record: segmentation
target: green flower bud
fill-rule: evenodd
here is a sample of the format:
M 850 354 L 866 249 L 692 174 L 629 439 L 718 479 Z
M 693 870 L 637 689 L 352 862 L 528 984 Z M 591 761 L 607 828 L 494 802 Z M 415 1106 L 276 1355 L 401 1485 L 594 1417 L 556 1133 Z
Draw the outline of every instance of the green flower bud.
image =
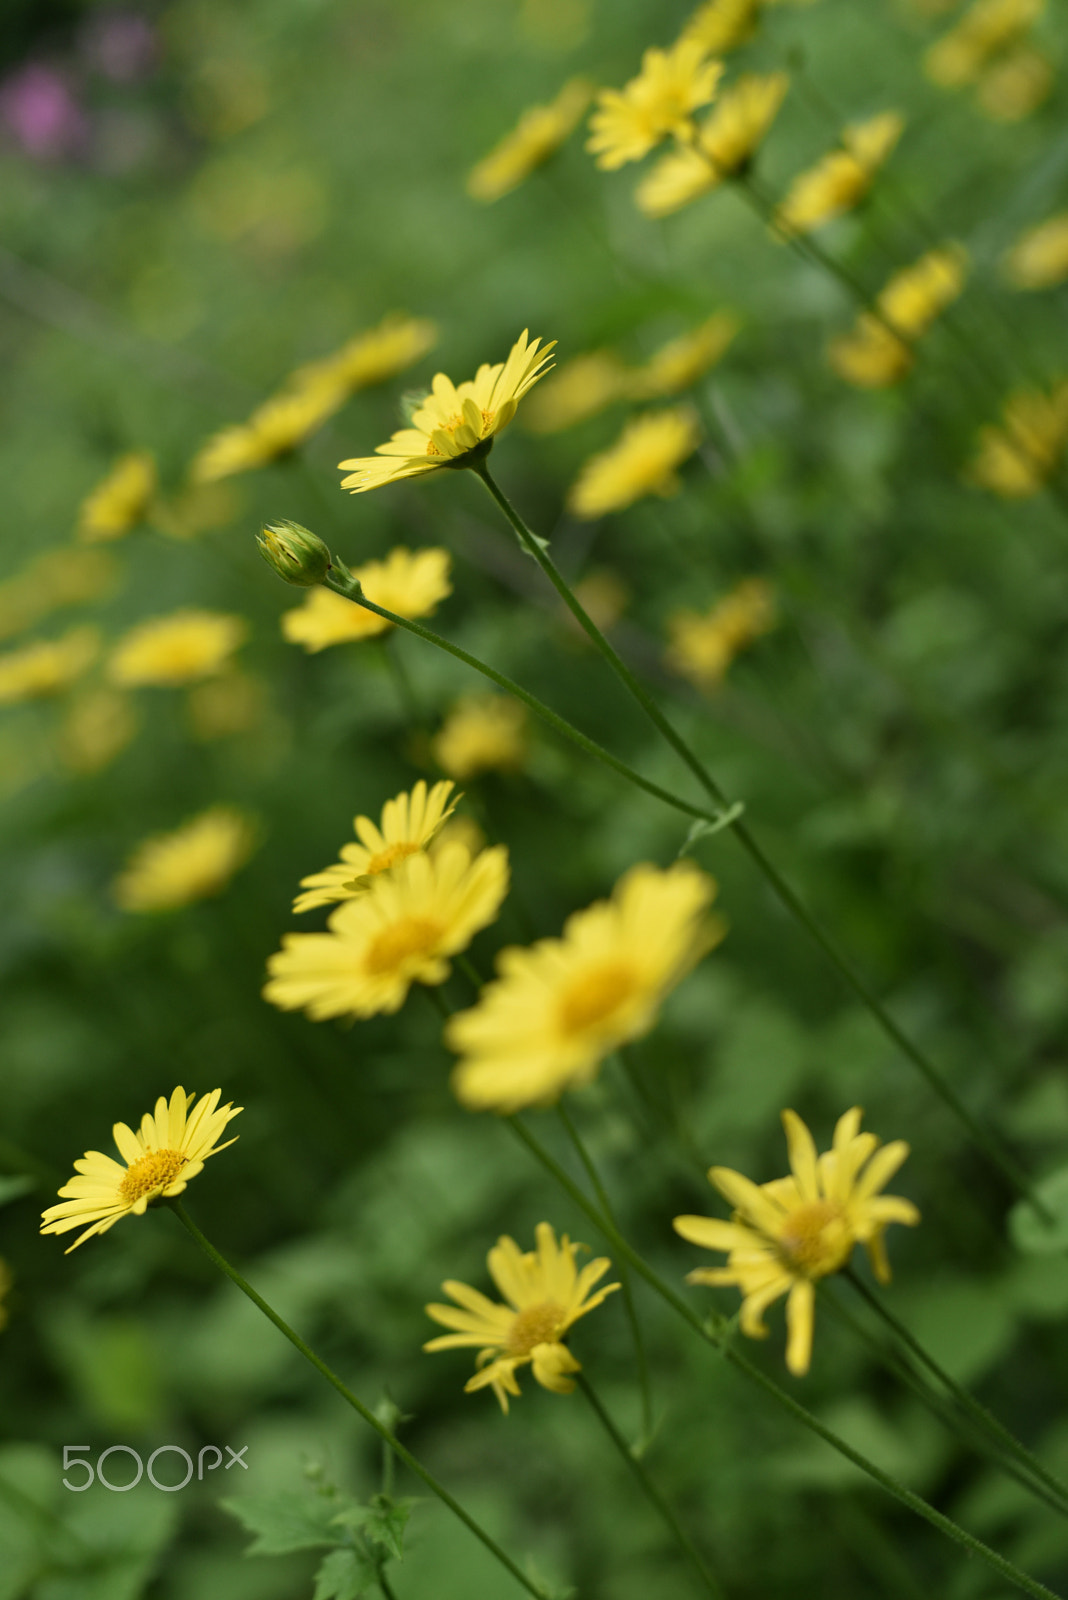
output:
M 332 564 L 330 550 L 319 537 L 299 524 L 288 520 L 265 525 L 257 536 L 257 543 L 261 554 L 278 575 L 290 584 L 306 587 L 314 587 L 323 583 Z

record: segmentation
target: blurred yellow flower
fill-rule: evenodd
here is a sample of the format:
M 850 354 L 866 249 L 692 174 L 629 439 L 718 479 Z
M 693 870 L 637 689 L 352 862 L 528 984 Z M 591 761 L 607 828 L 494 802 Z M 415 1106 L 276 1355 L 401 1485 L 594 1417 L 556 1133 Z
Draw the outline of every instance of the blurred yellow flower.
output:
M 189 608 L 146 619 L 128 632 L 115 647 L 108 662 L 108 674 L 114 683 L 126 687 L 139 685 L 174 686 L 189 683 L 221 672 L 248 635 L 248 624 L 244 618 L 231 614 Z
M 1064 211 L 1025 231 L 1005 255 L 1001 263 L 1003 275 L 1012 286 L 1021 290 L 1039 290 L 1056 286 L 1068 279 L 1068 211 Z
M 438 604 L 452 592 L 450 577 L 451 557 L 444 549 L 433 547 L 412 552 L 403 546 L 395 548 L 384 561 L 371 561 L 353 571 L 368 599 L 402 617 L 417 618 L 433 614 Z M 302 605 L 282 614 L 282 632 L 288 641 L 302 645 L 311 654 L 333 645 L 370 638 L 389 632 L 394 624 L 331 590 L 321 587 L 309 591 Z
M 197 684 L 189 690 L 186 703 L 189 724 L 193 737 L 205 742 L 232 737 L 249 731 L 262 721 L 269 696 L 267 686 L 261 679 L 235 670 L 226 670 L 218 676 Z
M 726 932 L 724 921 L 708 911 L 717 891 L 714 881 L 687 860 L 663 870 L 644 863 L 633 868 L 618 882 L 611 898 L 570 916 L 559 939 L 542 939 L 528 949 L 507 948 L 496 957 L 497 978 L 484 988 L 475 1007 L 452 1017 L 444 1030 L 447 1045 L 462 1057 L 452 1076 L 453 1091 L 465 1108 L 509 1115 L 526 1107 L 554 1103 L 565 1090 L 590 1082 L 604 1057 L 624 1043 L 650 1032 L 666 996 Z
M 112 895 L 121 909 L 132 912 L 151 912 L 175 909 L 219 894 L 249 858 L 255 848 L 257 832 L 253 819 L 239 809 L 219 804 L 196 815 L 172 832 L 151 836 L 138 845 L 112 885 Z
M 427 849 L 453 811 L 460 797 L 452 794 L 455 785 L 449 780 L 438 781 L 429 792 L 425 780 L 420 779 L 410 792 L 405 791 L 385 803 L 379 826 L 362 814 L 355 817 L 352 825 L 360 842 L 342 845 L 339 861 L 323 871 L 301 879 L 301 887 L 307 891 L 295 899 L 293 909 L 297 914 L 329 904 L 351 899 L 366 891 L 372 879 L 419 851 Z
M 887 387 L 901 380 L 912 368 L 914 357 L 909 345 L 895 334 L 878 318 L 867 312 L 861 312 L 851 332 L 833 340 L 828 349 L 828 360 L 834 371 L 846 381 L 862 388 Z
M 879 315 L 862 311 L 851 333 L 832 341 L 828 354 L 831 366 L 843 379 L 861 387 L 885 387 L 898 381 L 910 370 L 913 360 L 911 345 L 920 338 L 941 312 L 956 300 L 962 292 L 968 271 L 968 256 L 960 245 L 948 244 L 926 254 L 911 266 L 894 275 L 878 295 L 874 304 Z
M 627 385 L 630 398 L 637 400 L 666 398 L 690 387 L 720 360 L 739 330 L 739 321 L 732 313 L 720 311 L 696 327 L 664 344 L 640 367 L 630 372 Z
M 433 986 L 446 981 L 451 970 L 448 958 L 467 948 L 474 934 L 494 921 L 509 887 L 508 853 L 504 846 L 493 846 L 472 858 L 463 844 L 453 844 L 433 854 L 421 850 L 373 878 L 366 892 L 339 905 L 328 919 L 328 933 L 284 935 L 282 949 L 268 959 L 269 980 L 263 991 L 264 998 L 283 1010 L 303 1009 L 313 1021 L 342 1016 L 361 1018 L 398 1011 L 414 981 Z
M 335 383 L 348 395 L 384 381 L 410 366 L 437 342 L 437 326 L 428 319 L 413 318 L 403 313 L 394 313 L 386 316 L 380 324 L 355 336 L 333 354 L 296 369 L 287 383 L 298 388 Z
M 531 398 L 524 410 L 524 425 L 532 432 L 546 434 L 564 430 L 594 416 L 611 404 L 629 395 L 630 377 L 624 364 L 612 350 L 600 349 L 579 355 L 557 369 Z
M 1017 391 L 1009 396 L 1003 407 L 1003 426 L 986 425 L 979 430 L 978 450 L 966 473 L 967 480 L 1005 498 L 1025 498 L 1037 493 L 1056 471 L 1068 445 L 1068 381 L 1061 381 L 1048 395 L 1039 391 Z
M 85 672 L 98 653 L 100 640 L 97 630 L 91 627 L 79 627 L 54 640 L 38 640 L 0 656 L 0 704 L 8 704 L 52 696 L 63 692 Z
M 667 620 L 669 643 L 665 658 L 669 666 L 704 691 L 710 691 L 719 685 L 731 663 L 741 651 L 776 626 L 776 610 L 772 588 L 764 579 L 752 578 L 744 581 L 704 614 L 685 609 L 674 613 Z
M 662 157 L 635 190 L 635 202 L 645 215 L 663 218 L 744 171 L 764 139 L 782 104 L 790 81 L 784 72 L 766 75 L 744 74 L 722 94 L 710 116 L 700 126 L 694 143 Z
M 211 1156 L 230 1146 L 237 1138 L 218 1143 L 228 1124 L 243 1108 L 228 1103 L 220 1107 L 221 1090 L 217 1089 L 194 1104 L 195 1095 L 178 1086 L 168 1101 L 162 1096 L 157 1100 L 154 1115 L 146 1113 L 137 1132 L 120 1122 L 111 1131 L 122 1162 L 93 1150 L 74 1163 L 77 1175 L 58 1191 L 62 1201 L 43 1212 L 41 1234 L 61 1234 L 89 1224 L 65 1253 L 69 1253 L 92 1235 L 104 1233 L 126 1215 L 143 1215 L 150 1203 L 179 1195 Z
M 0 638 L 10 637 L 25 631 L 43 617 L 64 606 L 82 603 L 99 598 L 114 588 L 120 568 L 111 552 L 73 544 L 49 549 L 33 559 L 20 571 L 0 583 Z
M 201 448 L 190 465 L 190 475 L 194 484 L 207 484 L 230 475 L 256 469 L 292 452 L 339 409 L 347 396 L 346 390 L 333 374 L 327 374 L 272 397 L 255 411 L 246 423 L 225 428 L 213 436 Z
M 73 701 L 59 732 L 58 745 L 60 758 L 69 769 L 78 774 L 89 775 L 104 769 L 128 746 L 139 729 L 140 720 L 128 697 L 113 689 L 98 686 L 79 694 Z
M 694 136 L 692 113 L 713 99 L 724 68 L 721 62 L 708 60 L 708 48 L 696 40 L 683 37 L 667 50 L 652 48 L 644 52 L 640 73 L 620 90 L 606 89 L 599 91 L 596 109 L 591 117 L 587 149 L 597 156 L 597 165 L 603 169 L 616 169 L 631 161 L 639 160 L 669 135 L 687 142 Z
M 233 484 L 224 482 L 191 484 L 171 499 L 156 502 L 152 509 L 152 521 L 154 528 L 172 538 L 183 540 L 192 539 L 205 532 L 226 526 L 236 520 L 243 507 L 242 497 Z
M 846 128 L 841 135 L 841 147 L 828 152 L 814 166 L 795 177 L 786 196 L 775 212 L 773 222 L 775 234 L 784 239 L 814 231 L 828 221 L 855 207 L 868 193 L 879 169 L 888 159 L 899 141 L 905 125 L 903 117 L 897 112 L 888 111 Z
M 9 1319 L 9 1314 L 6 1300 L 13 1283 L 12 1275 L 5 1261 L 0 1257 L 0 1331 L 5 1327 Z
M 107 475 L 82 502 L 78 519 L 78 537 L 85 542 L 106 541 L 122 537 L 143 520 L 156 492 L 157 478 L 154 458 L 149 452 L 134 452 L 122 456 Z
M 508 697 L 489 693 L 463 696 L 453 707 L 431 744 L 432 757 L 442 769 L 462 783 L 486 771 L 515 771 L 523 766 L 528 755 L 527 714 L 523 704 Z
M 1008 123 L 1016 122 L 1030 115 L 1048 99 L 1056 79 L 1051 61 L 1038 50 L 1028 45 L 1020 45 L 983 73 L 976 90 L 977 104 L 993 120 Z
M 529 1363 L 536 1381 L 553 1393 L 570 1393 L 575 1386 L 571 1375 L 582 1369 L 563 1341 L 573 1324 L 621 1286 L 613 1283 L 591 1292 L 612 1264 L 608 1258 L 595 1258 L 578 1271 L 574 1260 L 581 1247 L 563 1234 L 558 1242 L 552 1226 L 542 1221 L 535 1229 L 536 1250 L 522 1254 L 512 1237 L 502 1235 L 486 1257 L 490 1275 L 507 1304 L 494 1303 L 474 1288 L 450 1279 L 441 1286 L 456 1305 L 429 1304 L 424 1310 L 434 1321 L 454 1331 L 424 1343 L 425 1352 L 478 1346 L 477 1371 L 464 1387 L 468 1393 L 490 1386 L 505 1414 L 509 1408 L 509 1395 L 520 1395 L 515 1369 Z
M 516 188 L 534 171 L 549 159 L 570 135 L 586 111 L 593 92 L 591 85 L 585 79 L 575 78 L 566 83 L 552 102 L 524 110 L 516 126 L 469 172 L 466 188 L 470 198 L 488 203 L 499 199 Z
M 547 370 L 555 341 L 539 350 L 540 338 L 530 343 L 525 329 L 503 363 L 480 366 L 474 379 L 455 385 L 444 373 L 435 374 L 431 391 L 412 414 L 410 427 L 395 433 L 389 442 L 378 447 L 373 457 L 347 459 L 338 464 L 343 469 L 353 469 L 340 485 L 356 494 L 397 480 L 446 468 L 468 466 L 477 448 L 489 449 L 496 435 L 513 419 L 520 400 Z
M 816 1282 L 847 1267 L 856 1243 L 864 1244 L 876 1277 L 883 1284 L 891 1279 L 883 1236 L 890 1223 L 917 1224 L 921 1218 L 912 1201 L 879 1193 L 910 1153 L 907 1143 L 895 1141 L 875 1153 L 880 1142 L 873 1134 L 859 1132 L 862 1111 L 855 1107 L 838 1119 L 831 1151 L 818 1156 L 809 1129 L 791 1109 L 783 1112 L 792 1176 L 758 1186 L 732 1169 L 713 1167 L 708 1178 L 735 1209 L 730 1221 L 691 1215 L 674 1218 L 674 1228 L 685 1239 L 704 1248 L 729 1253 L 726 1267 L 691 1271 L 688 1283 L 737 1286 L 742 1291 L 741 1330 L 750 1338 L 766 1337 L 763 1313 L 772 1302 L 787 1292 L 787 1366 L 794 1375 L 804 1375 L 810 1366 Z
M 573 515 L 587 520 L 627 508 L 639 499 L 652 494 L 671 496 L 682 487 L 676 469 L 694 453 L 701 437 L 697 413 L 687 405 L 660 411 L 643 413 L 628 422 L 616 443 L 588 460 L 568 493 L 567 506 Z
M 946 88 L 955 88 L 975 81 L 982 70 L 993 57 L 1006 50 L 1028 32 L 1045 8 L 1045 0 L 975 0 L 959 22 L 930 46 L 924 57 L 924 70 L 933 81 Z
M 707 0 L 694 13 L 683 28 L 680 38 L 697 42 L 711 55 L 718 56 L 729 52 L 750 39 L 756 31 L 760 18 L 763 0 Z

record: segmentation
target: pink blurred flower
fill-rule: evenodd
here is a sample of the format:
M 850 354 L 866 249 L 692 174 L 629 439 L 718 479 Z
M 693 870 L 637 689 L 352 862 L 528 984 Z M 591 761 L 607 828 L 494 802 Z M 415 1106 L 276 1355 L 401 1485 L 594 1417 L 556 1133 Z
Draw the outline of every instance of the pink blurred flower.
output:
M 30 63 L 9 76 L 0 85 L 0 117 L 16 140 L 29 155 L 42 160 L 55 159 L 73 151 L 83 142 L 87 129 L 86 119 L 67 79 L 59 70 L 40 63 Z

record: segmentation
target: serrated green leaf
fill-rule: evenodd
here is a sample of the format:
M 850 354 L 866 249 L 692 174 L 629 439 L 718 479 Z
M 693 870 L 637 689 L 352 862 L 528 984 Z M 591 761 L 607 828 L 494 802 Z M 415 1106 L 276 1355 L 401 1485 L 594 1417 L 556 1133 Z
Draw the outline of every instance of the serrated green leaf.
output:
M 240 1496 L 221 1501 L 223 1508 L 236 1517 L 249 1532 L 257 1536 L 245 1553 L 249 1555 L 283 1554 L 298 1550 L 338 1544 L 336 1501 L 324 1496 L 312 1496 L 295 1492 L 256 1496 Z
M 416 1498 L 393 1499 L 380 1494 L 373 1496 L 369 1505 L 351 1505 L 334 1517 L 334 1525 L 359 1531 L 373 1543 L 381 1546 L 398 1561 L 403 1559 L 403 1535 L 413 1507 L 418 1503 Z
M 1021 1252 L 1029 1254 L 1056 1254 L 1068 1247 L 1068 1166 L 1049 1175 L 1034 1187 L 1035 1198 L 1051 1213 L 1052 1221 L 1047 1221 L 1029 1201 L 1021 1200 L 1015 1205 L 1009 1215 L 1009 1233 L 1014 1244 Z
M 313 1600 L 355 1600 L 369 1590 L 377 1581 L 378 1568 L 360 1551 L 347 1547 L 335 1550 L 325 1557 L 317 1572 Z

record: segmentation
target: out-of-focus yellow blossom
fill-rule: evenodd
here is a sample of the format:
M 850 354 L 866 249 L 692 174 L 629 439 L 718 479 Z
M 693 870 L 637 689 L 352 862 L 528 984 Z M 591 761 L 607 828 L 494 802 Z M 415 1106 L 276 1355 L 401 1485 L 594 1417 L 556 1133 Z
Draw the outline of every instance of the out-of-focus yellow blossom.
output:
M 242 496 L 232 483 L 219 481 L 188 486 L 173 498 L 156 502 L 152 509 L 152 523 L 155 528 L 170 537 L 181 540 L 196 538 L 203 533 L 226 526 L 235 521 L 242 508 Z
M 862 388 L 879 388 L 891 386 L 905 377 L 913 365 L 914 357 L 910 346 L 895 334 L 878 318 L 864 311 L 858 317 L 851 332 L 833 340 L 828 348 L 828 360 L 834 371 L 847 382 Z
M 267 686 L 261 679 L 235 670 L 228 670 L 191 688 L 188 693 L 186 705 L 190 730 L 196 739 L 206 742 L 233 737 L 247 732 L 263 721 L 268 699 Z
M 885 387 L 901 380 L 913 365 L 912 344 L 923 335 L 938 315 L 962 293 L 968 266 L 966 251 L 952 243 L 928 253 L 917 262 L 894 276 L 881 291 L 875 302 L 879 316 L 862 311 L 850 333 L 833 341 L 828 353 L 831 366 L 842 378 L 860 387 Z
M 373 561 L 353 570 L 368 599 L 402 617 L 415 618 L 432 615 L 438 604 L 452 592 L 450 577 L 451 558 L 446 550 L 433 547 L 413 552 L 397 546 L 384 561 Z M 389 632 L 394 624 L 327 588 L 311 589 L 302 605 L 282 614 L 282 632 L 290 642 L 302 645 L 311 654 L 333 645 L 370 638 Z
M 609 630 L 623 613 L 630 597 L 628 588 L 618 573 L 609 568 L 597 568 L 587 574 L 574 585 L 574 593 L 591 619 L 602 632 Z M 571 627 L 583 641 L 589 643 L 588 637 L 568 607 L 562 607 L 562 614 Z
M 646 363 L 629 374 L 628 389 L 630 398 L 641 400 L 666 398 L 690 387 L 719 361 L 739 331 L 739 321 L 732 313 L 720 311 L 698 326 L 666 343 L 653 353 Z
M 83 501 L 78 516 L 78 537 L 85 542 L 97 542 L 117 539 L 128 533 L 143 520 L 156 492 L 157 476 L 154 457 L 149 452 L 132 452 L 121 457 L 108 474 Z
M 473 858 L 488 845 L 486 834 L 473 817 L 464 813 L 454 813 L 449 816 L 440 829 L 434 836 L 427 847 L 431 854 L 435 854 L 452 844 L 462 844 Z
M 377 326 L 357 335 L 334 353 L 295 370 L 288 382 L 299 389 L 307 385 L 336 382 L 347 395 L 382 382 L 407 368 L 433 347 L 438 335 L 436 325 L 428 319 L 414 318 L 402 313 L 391 313 Z
M 694 136 L 693 112 L 713 99 L 724 68 L 721 62 L 709 60 L 707 47 L 695 40 L 683 37 L 667 50 L 652 48 L 644 52 L 640 73 L 620 90 L 606 89 L 599 91 L 596 109 L 591 117 L 587 149 L 597 157 L 597 165 L 603 169 L 615 169 L 642 158 L 666 137 L 673 136 L 686 143 Z
M 463 696 L 449 712 L 442 727 L 431 742 L 431 752 L 438 765 L 456 781 L 464 782 L 487 771 L 518 771 L 525 763 L 528 752 L 527 715 L 523 704 L 508 697 L 490 693 Z
M 61 760 L 73 772 L 87 776 L 103 770 L 129 745 L 140 727 L 140 719 L 128 696 L 106 687 L 88 689 L 73 700 L 59 733 L 58 748 Z
M 477 449 L 485 450 L 514 417 L 520 400 L 549 368 L 555 341 L 540 349 L 540 338 L 531 342 L 525 329 L 503 363 L 480 366 L 474 379 L 455 385 L 443 372 L 435 375 L 430 392 L 412 414 L 410 427 L 397 432 L 369 458 L 351 458 L 338 463 L 341 469 L 353 469 L 340 485 L 357 494 L 403 478 L 469 465 Z
M 516 1369 L 529 1363 L 536 1381 L 552 1393 L 570 1393 L 575 1387 L 572 1375 L 582 1367 L 562 1341 L 575 1322 L 602 1303 L 620 1284 L 611 1284 L 591 1292 L 612 1264 L 608 1258 L 595 1258 L 578 1271 L 574 1262 L 581 1245 L 573 1244 L 565 1233 L 558 1241 L 550 1223 L 536 1225 L 536 1251 L 521 1253 L 513 1239 L 502 1235 L 487 1256 L 487 1266 L 497 1288 L 507 1304 L 494 1303 L 474 1288 L 450 1279 L 441 1286 L 455 1305 L 430 1304 L 424 1310 L 434 1321 L 454 1331 L 423 1344 L 426 1352 L 479 1346 L 475 1374 L 464 1387 L 467 1394 L 489 1386 L 507 1415 L 510 1396 L 520 1395 Z
M 879 1150 L 876 1135 L 859 1132 L 862 1111 L 855 1107 L 838 1119 L 831 1150 L 818 1156 L 809 1129 L 791 1109 L 783 1112 L 792 1176 L 758 1185 L 729 1168 L 713 1167 L 708 1178 L 735 1209 L 730 1221 L 691 1215 L 674 1218 L 674 1228 L 685 1239 L 706 1249 L 729 1252 L 726 1267 L 693 1270 L 687 1282 L 739 1288 L 743 1296 L 740 1323 L 743 1334 L 753 1338 L 767 1337 L 763 1314 L 772 1302 L 787 1293 L 787 1368 L 796 1376 L 807 1374 L 811 1360 L 816 1282 L 847 1267 L 857 1242 L 864 1244 L 877 1280 L 885 1284 L 891 1278 L 883 1236 L 892 1223 L 916 1225 L 921 1216 L 910 1200 L 879 1193 L 909 1155 L 909 1145 L 897 1140 Z
M 699 613 L 685 608 L 675 613 L 667 620 L 669 643 L 665 658 L 670 666 L 702 690 L 709 691 L 717 687 L 736 656 L 757 639 L 775 627 L 776 609 L 772 588 L 764 579 L 752 578 L 742 582 L 707 612 Z
M 236 808 L 218 804 L 198 814 L 174 831 L 149 837 L 136 847 L 122 872 L 114 880 L 111 893 L 122 910 L 141 913 L 175 909 L 220 893 L 254 852 L 258 832 L 251 816 Z
M 12 1275 L 5 1261 L 0 1258 L 0 1331 L 5 1327 L 9 1319 L 9 1314 L 6 1301 L 11 1289 L 13 1281 Z
M 1068 211 L 1057 214 L 1025 232 L 1004 256 L 1002 262 L 1003 275 L 1012 286 L 1021 290 L 1039 290 L 1056 286 L 1068 279 Z
M 924 57 L 924 70 L 933 81 L 946 88 L 953 88 L 975 82 L 984 67 L 997 55 L 1007 50 L 1028 32 L 1045 8 L 1045 0 L 975 0 L 960 21 L 929 48 Z
M 683 28 L 680 38 L 696 41 L 711 55 L 718 56 L 728 53 L 750 39 L 757 29 L 764 0 L 707 0 L 694 13 Z
M 625 365 L 612 350 L 600 349 L 579 355 L 556 370 L 531 398 L 524 409 L 524 425 L 532 432 L 546 434 L 564 430 L 594 416 L 611 404 L 629 395 L 630 375 Z
M 226 428 L 210 438 L 194 457 L 189 471 L 194 484 L 206 484 L 231 475 L 259 468 L 293 451 L 340 409 L 346 398 L 346 390 L 332 374 L 271 398 L 255 411 L 246 423 Z
M 373 879 L 366 892 L 339 905 L 328 919 L 328 933 L 284 935 L 282 949 L 269 958 L 264 998 L 282 1010 L 303 1009 L 313 1021 L 343 1016 L 359 1018 L 398 1011 L 414 981 L 437 986 L 450 976 L 449 958 L 467 948 L 475 934 L 495 920 L 509 885 L 508 853 L 504 846 L 493 846 L 473 858 L 460 843 L 433 853 L 419 851 Z
M 523 112 L 517 124 L 469 173 L 466 185 L 468 195 L 475 200 L 489 203 L 498 200 L 516 188 L 534 171 L 548 160 L 572 133 L 586 111 L 593 93 L 592 87 L 585 79 L 575 78 L 566 83 L 551 103 L 532 107 Z
M 293 907 L 295 914 L 353 898 L 366 891 L 374 877 L 391 870 L 414 853 L 429 848 L 460 798 L 450 780 L 441 780 L 428 791 L 425 780 L 420 779 L 410 792 L 405 791 L 384 803 L 379 826 L 363 814 L 355 817 L 352 824 L 360 843 L 348 843 L 341 847 L 340 860 L 323 871 L 301 879 L 301 886 L 306 892 L 296 897 Z
M 172 686 L 195 682 L 222 672 L 247 636 L 249 624 L 240 616 L 197 609 L 181 609 L 175 612 L 147 619 L 129 631 L 112 651 L 107 672 L 114 683 L 126 687 L 139 685 Z
M 507 948 L 496 957 L 497 978 L 484 988 L 475 1007 L 450 1018 L 444 1034 L 449 1047 L 462 1057 L 451 1078 L 454 1091 L 464 1107 L 509 1115 L 521 1109 L 555 1102 L 565 1090 L 592 1081 L 602 1060 L 623 1043 L 650 1032 L 665 997 L 725 935 L 725 923 L 709 912 L 717 885 L 691 862 L 683 861 L 664 871 L 646 863 L 634 867 L 617 883 L 612 896 L 570 916 L 559 939 L 542 939 L 528 949 Z
M 643 497 L 654 494 L 668 498 L 682 487 L 676 470 L 694 453 L 701 438 L 697 413 L 687 405 L 659 411 L 643 413 L 629 421 L 614 446 L 588 459 L 568 494 L 567 505 L 573 515 L 588 520 L 626 508 Z
M 69 688 L 88 668 L 98 653 L 100 642 L 99 633 L 93 627 L 79 627 L 54 640 L 38 640 L 0 656 L 0 704 L 10 704 L 57 695 Z
M 981 109 L 993 120 L 1008 123 L 1019 121 L 1030 115 L 1047 100 L 1053 87 L 1055 76 L 1053 65 L 1040 51 L 1028 45 L 1021 45 L 985 71 L 976 89 L 976 99 Z
M 785 239 L 813 231 L 828 221 L 855 207 L 868 193 L 879 169 L 894 151 L 904 129 L 904 119 L 898 112 L 887 111 L 843 130 L 840 148 L 828 152 L 811 168 L 798 175 L 774 215 L 774 228 L 778 236 Z
M 26 630 L 43 617 L 62 607 L 98 599 L 114 588 L 120 569 L 113 555 L 103 550 L 71 545 L 47 550 L 35 558 L 21 571 L 0 583 L 0 638 L 10 637 Z
M 1056 471 L 1068 444 L 1068 381 L 1061 381 L 1048 395 L 1040 391 L 1019 391 L 1009 396 L 1003 407 L 1003 426 L 987 425 L 979 430 L 978 450 L 966 473 L 968 480 L 1005 498 L 1025 498 L 1037 493 Z
M 785 73 L 765 75 L 745 74 L 723 92 L 710 116 L 700 126 L 693 144 L 664 155 L 636 188 L 635 197 L 639 209 L 648 216 L 661 217 L 671 214 L 745 170 L 767 133 L 782 104 L 790 81 Z

